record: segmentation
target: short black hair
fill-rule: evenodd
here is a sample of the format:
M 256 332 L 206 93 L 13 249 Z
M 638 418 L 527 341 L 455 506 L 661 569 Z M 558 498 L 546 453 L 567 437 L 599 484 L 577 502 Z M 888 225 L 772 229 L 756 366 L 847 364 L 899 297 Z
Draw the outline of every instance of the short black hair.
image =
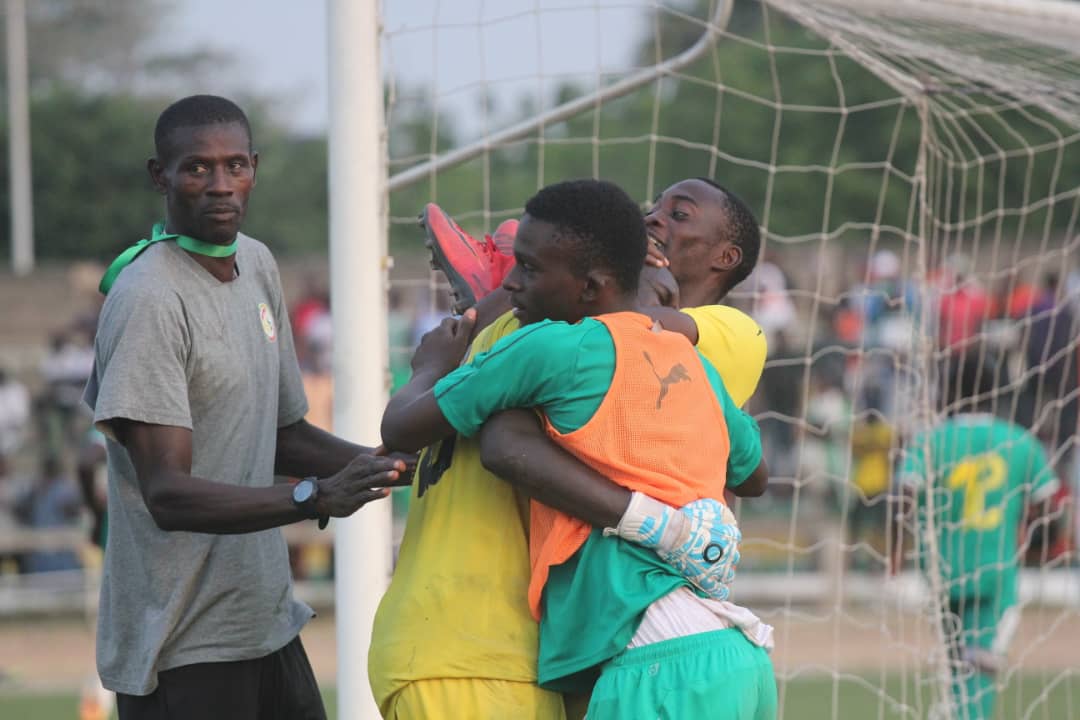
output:
M 745 202 L 734 193 L 710 178 L 699 177 L 695 178 L 722 192 L 725 199 L 725 212 L 728 218 L 727 234 L 720 239 L 728 239 L 742 250 L 742 259 L 732 272 L 728 285 L 724 291 L 729 291 L 748 277 L 756 266 L 760 254 L 761 238 L 760 227 L 756 218 Z
M 577 256 L 575 264 L 583 273 L 600 266 L 613 272 L 620 289 L 628 293 L 635 292 L 647 250 L 646 228 L 640 207 L 621 187 L 607 181 L 588 179 L 580 179 L 556 183 L 543 188 L 526 203 L 525 211 L 530 217 L 553 224 L 565 239 L 573 243 Z
M 159 115 L 154 132 L 155 151 L 159 160 L 166 161 L 173 149 L 170 145 L 170 137 L 175 130 L 188 127 L 199 127 L 208 125 L 237 123 L 244 127 L 251 148 L 251 130 L 247 116 L 240 107 L 230 100 L 219 96 L 209 95 L 194 95 L 180 99 L 169 106 Z

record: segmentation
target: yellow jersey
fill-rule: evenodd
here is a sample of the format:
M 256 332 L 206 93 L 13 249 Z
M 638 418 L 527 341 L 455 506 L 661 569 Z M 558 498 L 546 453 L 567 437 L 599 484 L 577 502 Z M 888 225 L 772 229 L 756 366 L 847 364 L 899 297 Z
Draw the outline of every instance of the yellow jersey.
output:
M 530 578 L 528 499 L 482 466 L 477 440 L 457 436 L 424 450 L 420 457 L 412 489 L 405 530 L 392 580 L 376 612 L 368 661 L 369 680 L 376 700 L 382 708 L 391 696 L 410 682 L 438 678 L 481 678 L 525 682 L 536 682 L 538 626 L 530 613 L 526 597 Z M 755 389 L 765 361 L 765 340 L 757 324 L 745 314 L 724 305 L 685 310 L 698 325 L 698 349 L 715 366 L 736 405 L 743 405 Z M 476 336 L 467 361 L 519 327 L 511 312 L 506 314 Z
M 421 454 L 412 488 L 405 530 L 391 583 L 376 612 L 368 661 L 369 681 L 380 708 L 390 696 L 412 681 L 439 678 L 484 678 L 535 683 L 539 627 L 530 614 L 526 600 L 530 573 L 528 545 L 528 499 L 482 466 L 477 438 L 454 437 L 428 448 Z M 469 357 L 484 351 L 520 326 L 510 312 L 477 334 Z
M 767 354 L 767 342 L 761 327 L 748 315 L 732 307 L 721 305 L 695 307 L 681 310 L 695 320 L 698 330 L 697 349 L 712 363 L 722 377 L 725 387 L 736 406 L 742 407 L 754 393 L 760 380 Z
M 872 498 L 884 493 L 891 483 L 891 465 L 890 452 L 893 441 L 893 432 L 891 426 L 882 419 L 875 422 L 862 421 L 854 425 L 851 438 L 853 462 L 852 482 L 866 498 Z

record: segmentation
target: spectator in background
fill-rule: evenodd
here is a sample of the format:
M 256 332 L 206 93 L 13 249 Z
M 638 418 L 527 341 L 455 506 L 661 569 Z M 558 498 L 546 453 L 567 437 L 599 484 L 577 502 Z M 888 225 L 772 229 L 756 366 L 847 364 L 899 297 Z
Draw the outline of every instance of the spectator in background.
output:
M 49 349 L 38 370 L 46 386 L 38 400 L 39 422 L 44 445 L 44 454 L 62 456 L 72 445 L 76 444 L 90 421 L 81 403 L 82 393 L 93 367 L 93 347 L 81 332 L 70 332 L 66 330 L 52 335 Z
M 333 424 L 332 320 L 328 312 L 311 317 L 308 323 L 305 335 L 297 340 L 298 352 L 298 356 L 303 356 L 306 360 L 300 364 L 303 386 L 309 405 L 309 410 L 305 418 L 313 426 L 332 433 Z
M 1029 316 L 1033 308 L 1039 299 L 1040 291 L 1036 285 L 1023 279 L 1015 268 L 1011 273 L 1004 288 L 1000 302 L 1001 315 L 1011 320 L 1019 320 Z
M 777 334 L 790 329 L 796 320 L 796 310 L 789 294 L 789 281 L 783 270 L 771 258 L 759 263 L 747 279 L 745 288 L 752 293 L 754 298 L 751 314 L 761 327 L 765 334 L 768 347 L 773 348 L 777 340 Z
M 882 400 L 880 388 L 868 387 L 864 392 L 864 408 L 852 428 L 851 442 L 852 462 L 852 481 L 854 491 L 849 517 L 849 542 L 852 546 L 865 541 L 876 551 L 866 555 L 867 561 L 861 560 L 864 555 L 859 548 L 853 549 L 852 560 L 854 566 L 870 569 L 870 563 L 875 554 L 884 554 L 884 535 L 886 528 L 887 491 L 891 482 L 891 465 L 890 452 L 894 439 L 893 428 L 886 420 L 882 412 Z
M 1072 306 L 1074 311 L 1080 312 L 1080 267 L 1074 266 L 1068 273 L 1065 280 L 1065 292 L 1066 298 Z
M 838 302 L 829 319 L 829 328 L 834 339 L 838 342 L 850 347 L 858 346 L 862 335 L 863 325 L 863 319 L 856 305 L 850 297 L 844 297 Z
M 0 532 L 15 527 L 15 519 L 12 511 L 19 491 L 14 481 L 14 456 L 23 444 L 30 418 L 30 396 L 25 386 L 14 378 L 4 369 L 0 367 Z M 17 554 L 0 555 L 0 573 L 11 572 L 22 572 L 22 556 Z
M 889 250 L 882 250 L 873 254 L 867 263 L 865 284 L 858 285 L 852 289 L 852 294 L 860 303 L 865 324 L 872 327 L 876 325 L 889 313 L 895 310 L 901 300 L 900 273 L 901 263 L 895 253 Z
M 945 288 L 939 300 L 939 340 L 941 347 L 955 354 L 962 354 L 974 339 L 993 310 L 990 296 L 978 283 L 973 274 L 970 260 L 963 255 L 954 255 L 946 262 L 945 273 Z
M 51 529 L 77 526 L 82 504 L 79 492 L 71 478 L 64 474 L 59 457 L 50 455 L 44 458 L 39 474 L 33 486 L 16 504 L 16 516 L 23 525 L 33 529 Z M 27 553 L 24 559 L 24 572 L 34 573 L 77 569 L 80 565 L 74 551 L 69 550 L 37 551 Z
M 827 496 L 835 508 L 837 499 L 843 496 L 841 486 L 846 485 L 848 470 L 848 438 L 850 430 L 852 410 L 849 398 L 842 388 L 842 376 L 819 362 L 812 366 L 810 375 L 805 418 L 806 426 L 802 441 L 801 470 L 808 472 L 806 488 L 818 491 L 823 504 Z
M 297 328 L 297 334 L 307 333 L 309 322 L 316 317 L 329 312 L 329 293 L 315 281 L 309 280 L 309 288 L 304 298 L 298 302 L 293 311 L 294 324 Z
M 902 264 L 900 259 L 892 250 L 881 250 L 871 256 L 867 269 L 867 283 L 859 288 L 856 297 L 861 300 L 865 333 L 863 342 L 866 347 L 884 347 L 896 354 L 910 350 L 914 329 L 911 312 L 917 299 L 914 287 L 901 276 Z
M 1077 338 L 1080 332 L 1075 311 L 1065 299 L 1060 276 L 1052 273 L 1046 275 L 1041 283 L 1038 298 L 1031 307 L 1031 325 L 1024 344 L 1024 353 L 1028 374 L 1022 393 L 1023 399 L 1021 404 L 1031 415 L 1029 426 L 1048 444 L 1053 453 L 1064 466 L 1071 460 L 1076 442 L 1077 424 L 1080 407 L 1078 376 Z
M 795 424 L 802 415 L 805 390 L 804 378 L 806 365 L 803 353 L 792 346 L 786 331 L 777 328 L 769 345 L 770 353 L 760 381 L 758 394 L 766 415 L 760 419 L 759 425 L 767 463 L 773 476 L 780 477 L 793 477 L 796 473 L 795 440 Z
M 324 283 L 313 274 L 306 277 L 304 294 L 292 309 L 290 317 L 295 339 L 297 355 L 302 371 L 316 369 L 311 366 L 320 361 L 318 354 L 322 348 L 313 348 L 309 340 L 309 336 L 316 336 L 315 344 L 319 335 L 325 335 L 325 327 L 328 323 L 330 310 L 329 293 Z M 311 355 L 314 350 L 315 356 Z
M 10 471 L 11 456 L 22 446 L 30 416 L 30 398 L 29 393 L 24 385 L 9 375 L 5 369 L 0 368 L 0 482 L 6 479 Z
M 97 261 L 76 261 L 70 265 L 67 275 L 67 282 L 75 296 L 76 310 L 70 324 L 70 331 L 88 346 L 92 346 L 97 326 L 97 322 L 104 299 L 98 291 L 98 285 L 105 268 Z
M 859 377 L 864 399 L 872 397 L 875 410 L 883 415 L 887 423 L 895 412 L 896 360 L 910 351 L 915 330 L 907 307 L 914 299 L 906 296 L 911 288 L 905 286 L 901 273 L 902 265 L 899 257 L 893 251 L 885 249 L 875 252 L 867 261 L 865 272 L 866 282 L 853 288 L 851 292 L 852 304 L 860 311 L 861 333 L 853 344 L 857 347 L 878 351 L 850 356 L 848 363 L 849 392 L 855 393 L 853 378 Z
M 333 327 L 329 301 L 329 293 L 322 281 L 312 273 L 306 280 L 306 289 L 303 298 L 293 307 L 291 315 L 297 359 L 301 370 L 303 384 L 309 407 L 305 420 L 320 429 L 332 433 L 333 403 L 332 360 L 333 342 Z

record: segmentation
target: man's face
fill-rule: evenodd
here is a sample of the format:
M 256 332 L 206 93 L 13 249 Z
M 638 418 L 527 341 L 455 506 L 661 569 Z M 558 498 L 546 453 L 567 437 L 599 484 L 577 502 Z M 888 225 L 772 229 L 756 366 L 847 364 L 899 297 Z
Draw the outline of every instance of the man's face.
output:
M 720 245 L 730 244 L 729 240 L 718 240 L 726 236 L 725 199 L 721 191 L 700 180 L 690 179 L 674 184 L 661 194 L 645 217 L 649 240 L 662 248 L 670 263 L 669 269 L 681 288 L 703 281 L 713 270 Z
M 155 186 L 166 198 L 168 230 L 217 244 L 228 244 L 234 240 L 245 216 L 250 192 L 254 186 L 258 155 L 251 152 L 249 134 L 240 123 L 218 123 L 202 126 L 176 128 L 169 137 L 169 153 L 167 158 L 151 159 L 149 167 Z
M 672 274 L 666 267 L 662 268 L 646 265 L 641 271 L 637 296 L 637 301 L 640 306 L 645 307 L 663 306 L 680 309 L 680 296 L 679 287 Z
M 586 315 L 580 301 L 586 280 L 572 271 L 574 255 L 558 238 L 556 225 L 532 218 L 526 213 L 519 224 L 514 242 L 514 255 L 517 263 L 502 284 L 510 294 L 515 316 L 524 326 L 546 319 L 576 322 Z

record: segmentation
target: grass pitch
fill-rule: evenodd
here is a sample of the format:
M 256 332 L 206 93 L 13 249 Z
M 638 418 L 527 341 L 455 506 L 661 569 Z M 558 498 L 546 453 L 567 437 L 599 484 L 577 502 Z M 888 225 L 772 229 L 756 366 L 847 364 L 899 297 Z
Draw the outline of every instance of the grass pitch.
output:
M 823 676 L 791 679 L 781 683 L 782 720 L 914 720 L 926 717 L 930 701 L 929 691 L 897 676 L 887 676 L 883 690 L 877 677 L 860 680 L 846 677 L 835 683 L 832 678 Z M 997 720 L 1063 720 L 1080 717 L 1080 669 L 1069 675 L 1061 673 L 1016 675 L 997 699 Z M 22 720 L 75 720 L 77 716 L 77 697 L 76 693 L 32 694 L 0 691 L 0 717 Z M 337 718 L 336 693 L 329 689 L 323 693 L 330 719 Z

